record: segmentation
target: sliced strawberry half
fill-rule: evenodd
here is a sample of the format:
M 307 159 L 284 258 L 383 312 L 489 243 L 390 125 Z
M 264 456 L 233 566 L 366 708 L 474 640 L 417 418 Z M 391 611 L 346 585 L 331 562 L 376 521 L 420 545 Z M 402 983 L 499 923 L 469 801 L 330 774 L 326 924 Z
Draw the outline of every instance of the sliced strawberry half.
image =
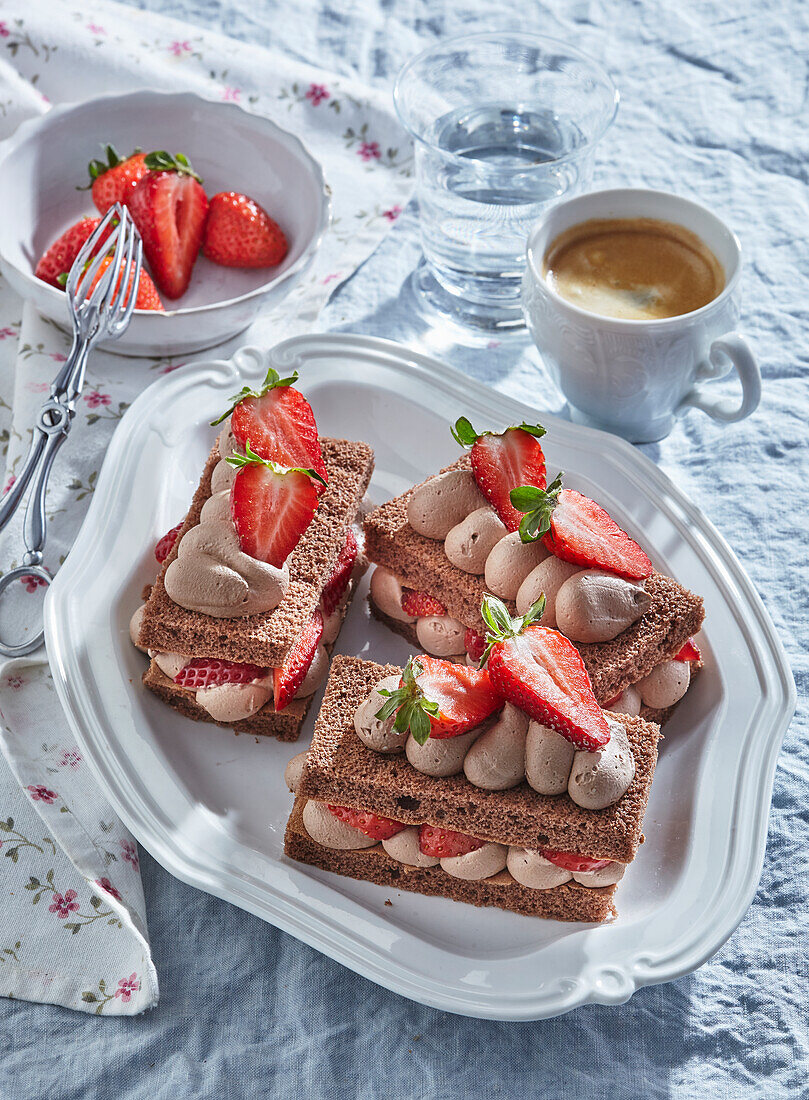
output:
M 426 593 L 403 587 L 401 601 L 402 610 L 407 614 L 415 617 L 440 616 L 446 616 L 447 612 L 445 607 L 438 600 Z
M 231 415 L 231 432 L 243 448 L 249 442 L 255 453 L 265 458 L 290 466 L 311 467 L 319 474 L 324 487 L 328 478 L 318 437 L 316 421 L 309 402 L 292 384 L 298 379 L 297 371 L 283 380 L 274 368 L 270 368 L 261 389 L 257 391 L 246 387 L 233 397 L 231 407 L 212 423 L 216 425 Z
M 474 661 L 479 662 L 482 658 L 485 651 L 486 645 L 484 637 L 470 628 L 467 628 L 464 638 L 464 644 L 468 654 Z
M 610 865 L 612 861 L 608 859 L 597 859 L 570 852 L 560 851 L 548 848 L 540 848 L 539 852 L 542 857 L 557 866 L 573 873 L 584 873 L 599 870 Z
M 174 678 L 174 682 L 185 689 L 198 690 L 228 684 L 246 684 L 265 677 L 270 670 L 250 663 L 239 663 L 227 660 L 203 657 L 191 660 Z
M 375 717 L 385 720 L 395 714 L 394 728 L 399 732 L 409 731 L 419 744 L 424 744 L 429 737 L 440 739 L 456 736 L 473 729 L 503 705 L 503 696 L 493 684 L 488 671 L 422 655 L 408 660 L 399 687 L 391 692 L 383 689 L 379 692 L 387 700 Z
M 430 825 L 424 823 L 419 830 L 419 847 L 422 854 L 438 859 L 456 857 L 466 855 L 483 847 L 486 842 L 462 833 Z
M 367 811 L 357 810 L 349 807 L 327 804 L 328 810 L 336 817 L 372 838 L 380 841 L 390 839 L 408 826 L 392 819 Z
M 521 485 L 532 485 L 544 490 L 546 485 L 546 469 L 544 455 L 539 440 L 546 430 L 539 425 L 524 424 L 508 428 L 502 433 L 485 432 L 479 435 L 466 418 L 460 418 L 452 430 L 453 437 L 464 446 L 471 447 L 471 465 L 478 487 L 497 512 L 500 518 L 509 531 L 517 531 L 523 516 L 511 503 L 510 492 Z
M 129 197 L 139 181 L 149 172 L 146 162 L 146 154 L 138 151 L 125 158 L 121 157 L 112 145 L 105 146 L 106 160 L 95 159 L 87 166 L 92 183 L 91 187 L 92 199 L 102 216 L 117 202 L 127 205 Z
M 238 470 L 230 493 L 231 513 L 241 549 L 250 556 L 280 568 L 294 549 L 313 518 L 319 499 L 312 480 L 318 478 L 314 470 L 284 467 L 256 455 L 247 443 L 247 456 L 233 455 L 226 460 Z
M 481 613 L 488 626 L 486 662 L 493 683 L 510 702 L 539 722 L 555 730 L 580 749 L 593 752 L 605 746 L 610 738 L 609 726 L 594 696 L 590 679 L 580 655 L 572 643 L 557 631 L 536 625 L 544 609 L 544 597 L 536 602 L 522 618 L 512 619 L 505 605 L 494 597 L 486 596 Z
M 644 579 L 653 572 L 652 563 L 642 548 L 623 531 L 600 505 L 578 492 L 563 488 L 560 473 L 546 490 L 524 485 L 512 491 L 511 500 L 517 510 L 523 513 L 519 528 L 522 541 L 529 542 L 541 537 L 546 548 L 558 558 L 588 568 L 605 570 L 630 579 Z
M 157 562 L 161 564 L 167 559 L 175 544 L 180 531 L 183 526 L 182 521 L 160 538 L 156 545 L 154 552 Z
M 700 650 L 693 638 L 689 638 L 673 659 L 677 661 L 692 662 L 700 662 L 702 658 Z
M 81 248 L 100 223 L 101 218 L 85 217 L 70 227 L 55 240 L 38 261 L 35 271 L 36 277 L 59 289 L 63 289 L 68 274 Z
M 194 264 L 200 252 L 208 206 L 208 201 L 199 179 L 182 154 L 172 157 L 164 152 L 146 154 L 145 163 L 150 170 L 138 182 L 128 198 L 128 208 L 143 240 L 143 250 L 160 293 L 171 299 L 180 298 L 188 288 Z
M 302 629 L 280 668 L 274 670 L 274 704 L 276 712 L 282 711 L 294 698 L 311 666 L 314 656 L 323 634 L 324 625 L 321 613 L 316 609 L 307 625 Z
M 347 530 L 345 543 L 341 550 L 334 568 L 321 594 L 321 605 L 326 616 L 331 615 L 340 603 L 347 589 L 358 554 L 358 545 L 353 531 L 349 526 Z

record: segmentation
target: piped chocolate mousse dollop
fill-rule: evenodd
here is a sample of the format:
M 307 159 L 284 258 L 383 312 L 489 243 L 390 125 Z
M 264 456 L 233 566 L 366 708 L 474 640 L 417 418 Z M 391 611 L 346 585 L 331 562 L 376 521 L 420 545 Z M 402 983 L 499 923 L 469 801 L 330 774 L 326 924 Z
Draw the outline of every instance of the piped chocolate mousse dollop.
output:
M 529 722 L 528 716 L 512 704 L 507 702 L 496 722 L 477 739 L 466 754 L 462 765 L 467 779 L 476 787 L 487 790 L 506 790 L 519 784 L 525 778 L 526 746 L 526 734 Z
M 466 652 L 465 640 L 466 628 L 461 622 L 447 615 L 417 617 L 416 623 L 416 633 L 419 644 L 427 653 L 439 657 L 445 657 L 462 654 Z
M 247 555 L 241 549 L 236 530 L 231 518 L 229 490 L 212 495 L 202 508 L 199 523 L 188 531 L 179 543 L 177 556 L 167 569 L 164 582 L 168 596 L 181 607 L 218 618 L 233 618 L 265 613 L 277 607 L 285 596 L 290 582 L 287 564 L 279 568 Z
M 575 753 L 568 783 L 568 792 L 572 800 L 584 809 L 599 810 L 616 803 L 626 792 L 635 776 L 635 763 L 624 725 L 607 717 L 611 737 L 602 749 L 593 752 L 579 751 Z
M 685 695 L 690 683 L 690 665 L 688 661 L 680 661 L 669 659 L 658 664 L 648 675 L 638 682 L 636 686 L 644 705 L 658 709 L 664 709 L 674 705 Z
M 564 581 L 556 593 L 555 614 L 558 629 L 573 641 L 587 643 L 603 642 L 615 638 L 640 618 L 649 608 L 652 601 L 641 582 L 631 581 L 605 571 L 588 569 L 577 572 Z
M 494 545 L 485 562 L 485 582 L 488 591 L 503 599 L 515 599 L 524 580 L 549 554 L 541 541 L 524 543 L 518 531 L 512 531 L 505 535 Z
M 354 727 L 359 738 L 368 748 L 381 753 L 394 753 L 402 750 L 409 735 L 407 728 L 402 733 L 394 730 L 395 715 L 381 721 L 376 716 L 386 702 L 386 698 L 380 694 L 380 690 L 394 691 L 399 687 L 400 679 L 399 675 L 392 675 L 381 680 L 367 698 L 360 705 L 354 713 Z
M 419 829 L 416 825 L 404 829 L 393 836 L 381 842 L 384 850 L 392 858 L 399 862 L 410 866 L 426 868 L 437 866 L 440 862 L 437 857 L 427 855 L 421 851 L 419 841 Z
M 431 478 L 413 491 L 407 505 L 408 523 L 420 534 L 433 539 L 444 539 L 451 529 L 476 510 L 486 506 L 487 502 L 477 485 L 472 471 L 468 469 L 447 471 Z
M 310 799 L 304 806 L 302 817 L 304 826 L 313 840 L 324 847 L 339 850 L 359 850 L 373 846 L 378 842 L 331 813 L 324 803 Z
M 440 860 L 441 868 L 452 877 L 468 881 L 480 881 L 496 875 L 506 867 L 508 849 L 505 845 L 494 842 L 487 842 L 475 850 L 459 856 L 444 857 Z
M 445 553 L 449 561 L 458 568 L 473 575 L 484 575 L 487 558 L 496 545 L 507 533 L 505 526 L 492 508 L 487 505 L 474 511 L 448 532 L 444 542 Z
M 289 587 L 290 580 L 287 565 L 279 568 L 247 555 L 242 551 L 231 514 L 230 491 L 236 471 L 225 459 L 242 450 L 232 433 L 228 421 L 218 437 L 220 459 L 212 473 L 211 484 L 212 494 L 202 507 L 199 523 L 188 531 L 179 543 L 177 557 L 168 567 L 164 579 L 167 594 L 179 606 L 218 618 L 235 618 L 270 612 L 281 603 Z

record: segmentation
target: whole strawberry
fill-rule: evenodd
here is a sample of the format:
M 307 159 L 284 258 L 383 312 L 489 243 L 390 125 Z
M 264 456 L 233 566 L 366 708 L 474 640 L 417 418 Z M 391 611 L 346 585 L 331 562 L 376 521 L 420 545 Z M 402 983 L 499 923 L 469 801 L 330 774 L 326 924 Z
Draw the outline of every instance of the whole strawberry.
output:
M 36 277 L 59 289 L 64 289 L 67 276 L 79 252 L 87 240 L 100 223 L 101 218 L 85 217 L 73 225 L 58 237 L 50 246 L 38 261 L 35 271 Z
M 150 276 L 145 270 L 141 269 L 138 279 L 135 308 L 139 310 L 164 311 L 164 307 L 160 299 L 155 286 Z M 89 298 L 93 290 L 101 280 L 105 272 L 113 261 L 113 257 L 109 255 L 103 259 L 84 296 Z M 134 274 L 130 273 L 127 297 L 131 294 L 131 286 Z
M 208 208 L 208 201 L 199 178 L 183 154 L 172 156 L 164 151 L 146 154 L 144 163 L 148 171 L 136 184 L 127 201 L 128 208 L 143 241 L 144 254 L 158 289 L 168 299 L 177 299 L 184 294 L 190 282 L 192 271 L 201 247 Z
M 288 253 L 288 245 L 284 233 L 278 225 L 256 201 L 248 196 L 237 192 L 220 192 L 211 197 L 203 244 L 203 253 L 209 260 L 224 266 L 242 268 L 262 268 L 279 264 Z
M 139 181 L 148 173 L 149 169 L 146 164 L 146 154 L 138 150 L 126 158 L 121 157 L 112 145 L 106 145 L 105 150 L 107 160 L 93 159 L 87 167 L 92 182 L 91 187 L 92 198 L 99 212 L 104 215 L 117 201 L 126 206 L 133 190 Z

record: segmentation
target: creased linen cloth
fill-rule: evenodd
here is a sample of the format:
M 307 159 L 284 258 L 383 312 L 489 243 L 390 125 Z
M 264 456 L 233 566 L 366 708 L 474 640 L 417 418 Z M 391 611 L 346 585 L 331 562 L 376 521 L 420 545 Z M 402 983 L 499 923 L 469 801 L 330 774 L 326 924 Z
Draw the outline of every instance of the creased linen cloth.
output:
M 8 137 L 20 122 L 53 104 L 142 87 L 196 91 L 209 98 L 239 103 L 297 133 L 321 162 L 333 196 L 334 222 L 310 272 L 275 313 L 257 321 L 249 332 L 209 353 L 218 357 L 247 342 L 270 344 L 308 328 L 333 290 L 371 253 L 403 208 L 410 193 L 411 148 L 393 118 L 388 97 L 334 75 L 245 44 L 112 5 L 81 8 L 44 0 L 36 5 L 3 4 L 0 37 L 9 61 L 0 60 L 0 138 Z M 106 1014 L 132 1014 L 157 1003 L 157 976 L 150 954 L 136 844 L 99 790 L 64 719 L 42 649 L 30 658 L 5 663 L 0 669 L 3 761 L 0 773 L 0 994 Z M 159 375 L 183 365 L 177 359 L 129 359 L 95 351 L 70 437 L 55 463 L 47 499 L 49 530 L 44 564 L 53 574 L 64 560 L 86 512 L 111 434 L 133 398 Z M 36 412 L 71 344 L 68 337 L 0 282 L 0 445 L 5 464 L 2 486 L 10 486 L 25 457 Z M 33 577 L 9 588 L 0 619 L 3 638 L 17 642 L 39 620 L 42 592 Z M 0 568 L 17 566 L 22 554 L 22 510 L 0 538 Z M 66 188 L 85 182 L 65 180 Z M 98 134 L 99 143 L 115 136 Z

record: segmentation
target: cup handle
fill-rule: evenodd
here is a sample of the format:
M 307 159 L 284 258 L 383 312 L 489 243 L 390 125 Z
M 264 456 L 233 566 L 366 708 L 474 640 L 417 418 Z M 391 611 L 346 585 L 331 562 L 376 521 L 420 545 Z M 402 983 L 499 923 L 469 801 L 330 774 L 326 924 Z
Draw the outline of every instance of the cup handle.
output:
M 707 361 L 699 367 L 698 376 L 702 381 L 720 378 L 727 374 L 730 368 L 736 368 L 742 391 L 741 402 L 735 403 L 733 398 L 708 396 L 706 386 L 696 385 L 686 394 L 677 411 L 690 406 L 700 409 L 715 420 L 728 423 L 741 420 L 752 414 L 759 405 L 761 394 L 761 378 L 760 369 L 747 343 L 738 334 L 732 333 L 712 342 Z

